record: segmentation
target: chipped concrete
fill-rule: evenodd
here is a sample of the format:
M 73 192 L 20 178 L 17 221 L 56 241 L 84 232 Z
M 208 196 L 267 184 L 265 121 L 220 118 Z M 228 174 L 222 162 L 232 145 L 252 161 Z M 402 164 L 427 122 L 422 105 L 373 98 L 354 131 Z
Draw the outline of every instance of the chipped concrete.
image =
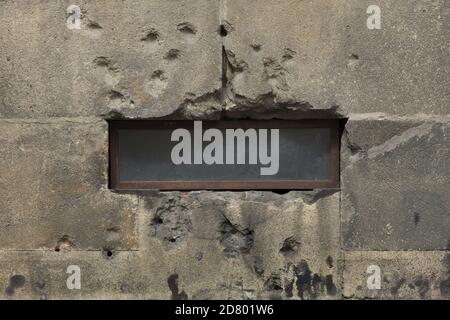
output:
M 36 3 L 8 0 L 0 2 L 0 216 L 0 299 L 450 299 L 449 123 L 448 2 L 441 0 L 427 1 L 381 0 L 382 30 L 367 30 L 366 24 L 368 0 L 307 1 L 231 0 L 159 1 L 81 1 L 81 30 L 66 29 L 68 2 L 47 0 Z M 340 118 L 341 124 L 341 189 L 302 191 L 171 192 L 147 191 L 116 193 L 108 189 L 108 119 L 213 119 L 236 118 L 269 119 Z M 81 272 L 81 289 L 72 291 L 66 286 L 68 266 L 79 265 Z M 381 269 L 381 289 L 368 289 L 367 266 L 376 265 Z

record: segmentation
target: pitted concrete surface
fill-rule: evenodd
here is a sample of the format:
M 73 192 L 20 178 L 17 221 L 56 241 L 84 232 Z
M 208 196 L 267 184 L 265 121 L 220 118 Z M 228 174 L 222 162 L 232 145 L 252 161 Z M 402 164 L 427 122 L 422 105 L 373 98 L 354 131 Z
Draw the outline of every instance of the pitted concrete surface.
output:
M 450 299 L 449 106 L 449 1 L 440 1 L 381 0 L 381 30 L 370 30 L 366 27 L 368 0 L 324 1 L 213 0 L 169 1 L 152 0 L 112 1 L 26 1 L 0 0 L 0 273 L 0 299 Z M 108 188 L 108 119 L 118 119 L 339 118 L 343 127 L 341 141 L 341 188 L 337 190 L 291 191 L 183 192 L 142 191 L 117 194 Z M 67 8 L 75 3 L 81 9 L 81 30 L 66 28 Z M 68 266 L 78 266 L 81 273 L 81 288 L 70 290 Z M 380 288 L 369 288 L 370 266 L 379 267 Z

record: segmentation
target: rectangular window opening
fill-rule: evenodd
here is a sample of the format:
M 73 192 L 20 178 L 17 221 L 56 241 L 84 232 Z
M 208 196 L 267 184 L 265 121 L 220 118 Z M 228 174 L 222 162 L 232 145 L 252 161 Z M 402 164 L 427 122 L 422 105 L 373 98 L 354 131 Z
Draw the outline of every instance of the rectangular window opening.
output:
M 280 194 L 292 190 L 339 188 L 339 146 L 340 134 L 339 119 L 328 119 L 324 120 L 235 120 L 205 121 L 179 120 L 109 120 L 110 188 L 117 191 L 127 191 L 153 189 L 167 190 L 271 190 Z

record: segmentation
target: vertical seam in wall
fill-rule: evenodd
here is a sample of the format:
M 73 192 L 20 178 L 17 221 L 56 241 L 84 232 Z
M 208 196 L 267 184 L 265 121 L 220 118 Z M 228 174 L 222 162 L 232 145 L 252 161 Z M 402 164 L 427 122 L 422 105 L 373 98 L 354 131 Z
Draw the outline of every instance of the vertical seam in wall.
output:
M 339 231 L 338 229 L 339 235 L 338 239 L 339 243 L 339 252 L 341 263 L 339 263 L 338 270 L 340 281 L 339 279 L 340 285 L 340 293 L 341 299 L 345 299 L 344 294 L 344 279 L 345 261 L 345 257 L 343 248 L 342 237 L 342 186 L 341 165 L 341 161 L 340 161 L 339 162 L 339 182 L 340 186 L 339 195 L 339 203 L 338 207 L 339 213 Z M 340 143 L 339 154 L 339 161 L 341 156 L 342 145 Z
M 221 55 L 221 77 L 220 100 L 223 109 L 226 103 L 227 75 L 227 63 L 225 53 L 225 42 L 224 38 L 221 33 L 221 27 L 224 22 L 225 0 L 219 0 L 219 23 L 217 31 L 219 35 L 220 41 L 220 46 L 219 50 Z

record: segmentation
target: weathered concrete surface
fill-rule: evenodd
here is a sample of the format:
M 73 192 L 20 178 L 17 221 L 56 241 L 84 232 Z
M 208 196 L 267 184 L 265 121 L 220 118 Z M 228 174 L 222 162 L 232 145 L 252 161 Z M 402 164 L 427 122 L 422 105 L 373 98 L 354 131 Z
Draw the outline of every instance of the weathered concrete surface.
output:
M 231 88 L 230 93 L 239 104 L 235 107 L 242 108 L 242 104 L 252 106 L 274 100 L 278 104 L 303 102 L 305 108 L 330 109 L 337 106 L 339 113 L 353 113 L 380 112 L 393 115 L 408 115 L 417 113 L 448 114 L 449 80 L 448 40 L 450 31 L 448 24 L 450 8 L 448 1 L 441 0 L 429 1 L 412 1 L 384 0 L 375 2 L 368 0 L 340 0 L 336 1 L 320 0 L 299 1 L 295 0 L 276 1 L 264 0 L 257 1 L 247 0 L 239 1 L 225 0 L 224 19 L 229 31 L 224 43 L 232 73 L 229 78 Z M 382 30 L 369 30 L 366 25 L 368 5 L 380 5 L 382 16 Z
M 29 252 L 0 251 L 0 287 L 3 298 L 51 299 L 64 298 L 144 298 L 177 299 L 186 298 L 211 299 L 283 298 L 296 299 L 334 299 L 340 296 L 340 279 L 337 264 L 340 259 L 338 223 L 339 195 L 327 193 L 305 194 L 295 191 L 282 196 L 267 192 L 229 193 L 200 192 L 184 193 L 173 192 L 137 195 L 142 205 L 139 211 L 139 227 L 140 235 L 138 251 L 115 251 L 110 258 L 102 252 L 65 250 L 58 252 L 35 251 Z M 66 286 L 66 270 L 69 265 L 77 265 L 81 268 L 82 290 L 68 290 Z M 10 278 L 20 274 L 26 279 L 25 284 L 10 293 Z
M 315 198 L 300 192 L 291 192 L 285 195 L 279 195 L 269 192 L 195 192 L 191 193 L 166 193 L 149 200 L 144 200 L 144 206 L 151 214 L 145 216 L 140 225 L 150 225 L 149 234 L 144 234 L 142 241 L 153 244 L 149 247 L 161 246 L 167 251 L 166 255 L 174 258 L 177 266 L 176 272 L 185 283 L 185 290 L 189 297 L 201 299 L 282 298 L 304 299 L 319 298 L 325 299 L 338 296 L 339 273 L 335 264 L 326 262 L 339 260 L 339 233 L 335 227 L 339 222 L 338 210 L 339 200 L 338 194 L 318 193 Z M 197 258 L 198 270 L 193 272 L 191 263 L 180 263 L 179 255 Z
M 188 113 L 214 111 L 221 104 L 214 95 L 221 87 L 221 50 L 218 31 L 219 2 L 206 0 L 194 1 L 106 1 L 76 1 L 82 12 L 82 29 L 70 31 L 65 24 L 68 16 L 66 10 L 74 1 L 56 1 L 48 0 L 39 2 L 27 1 L 0 1 L 0 117 L 17 118 L 84 116 L 98 115 L 109 116 L 115 112 L 130 117 L 157 117 L 170 114 L 179 109 Z
M 156 0 L 106 1 L 78 1 L 82 11 L 82 30 L 69 30 L 65 25 L 69 1 L 5 1 L 0 1 L 0 271 L 0 299 L 152 298 L 157 299 L 329 299 L 396 298 L 450 299 L 449 250 L 450 230 L 449 211 L 449 79 L 448 40 L 449 2 L 444 0 L 418 1 L 381 0 L 382 30 L 366 29 L 368 0 L 307 1 L 229 0 L 162 1 Z M 342 191 L 291 192 L 281 195 L 270 192 L 137 192 L 133 194 L 117 194 L 108 189 L 108 140 L 106 119 L 114 117 L 149 118 L 166 116 L 181 118 L 241 117 L 260 118 L 348 117 L 341 148 Z M 367 290 L 367 265 L 379 265 L 383 275 L 382 290 Z M 70 264 L 81 267 L 81 290 L 68 290 L 66 269 Z
M 450 254 L 447 252 L 430 252 L 412 251 L 408 252 L 388 251 L 384 252 L 372 251 L 360 252 L 362 251 L 355 251 L 345 253 L 345 261 L 343 297 L 347 299 L 450 299 Z M 368 289 L 367 282 L 368 277 L 373 273 L 367 274 L 367 268 L 371 265 L 375 265 L 380 267 L 381 275 L 381 287 L 379 290 L 373 289 Z
M 341 174 L 342 182 L 342 201 L 341 206 L 343 222 L 342 229 L 344 246 L 348 249 L 383 250 L 423 249 L 427 250 L 440 249 L 449 249 L 450 241 L 450 199 L 449 195 L 450 177 L 450 156 L 449 123 L 448 118 L 441 118 L 434 121 L 393 121 L 378 119 L 353 121 L 351 117 L 344 133 Z
M 85 123 L 74 120 L 51 122 L 53 121 L 19 122 L 0 120 L 0 143 L 2 150 L 0 154 L 0 187 L 2 191 L 0 197 L 0 249 L 22 250 L 39 249 L 61 249 L 68 246 L 75 250 L 111 248 L 132 249 L 137 245 L 135 215 L 137 204 L 135 200 L 112 193 L 107 187 L 108 154 L 107 147 L 107 124 L 102 121 L 89 122 Z

